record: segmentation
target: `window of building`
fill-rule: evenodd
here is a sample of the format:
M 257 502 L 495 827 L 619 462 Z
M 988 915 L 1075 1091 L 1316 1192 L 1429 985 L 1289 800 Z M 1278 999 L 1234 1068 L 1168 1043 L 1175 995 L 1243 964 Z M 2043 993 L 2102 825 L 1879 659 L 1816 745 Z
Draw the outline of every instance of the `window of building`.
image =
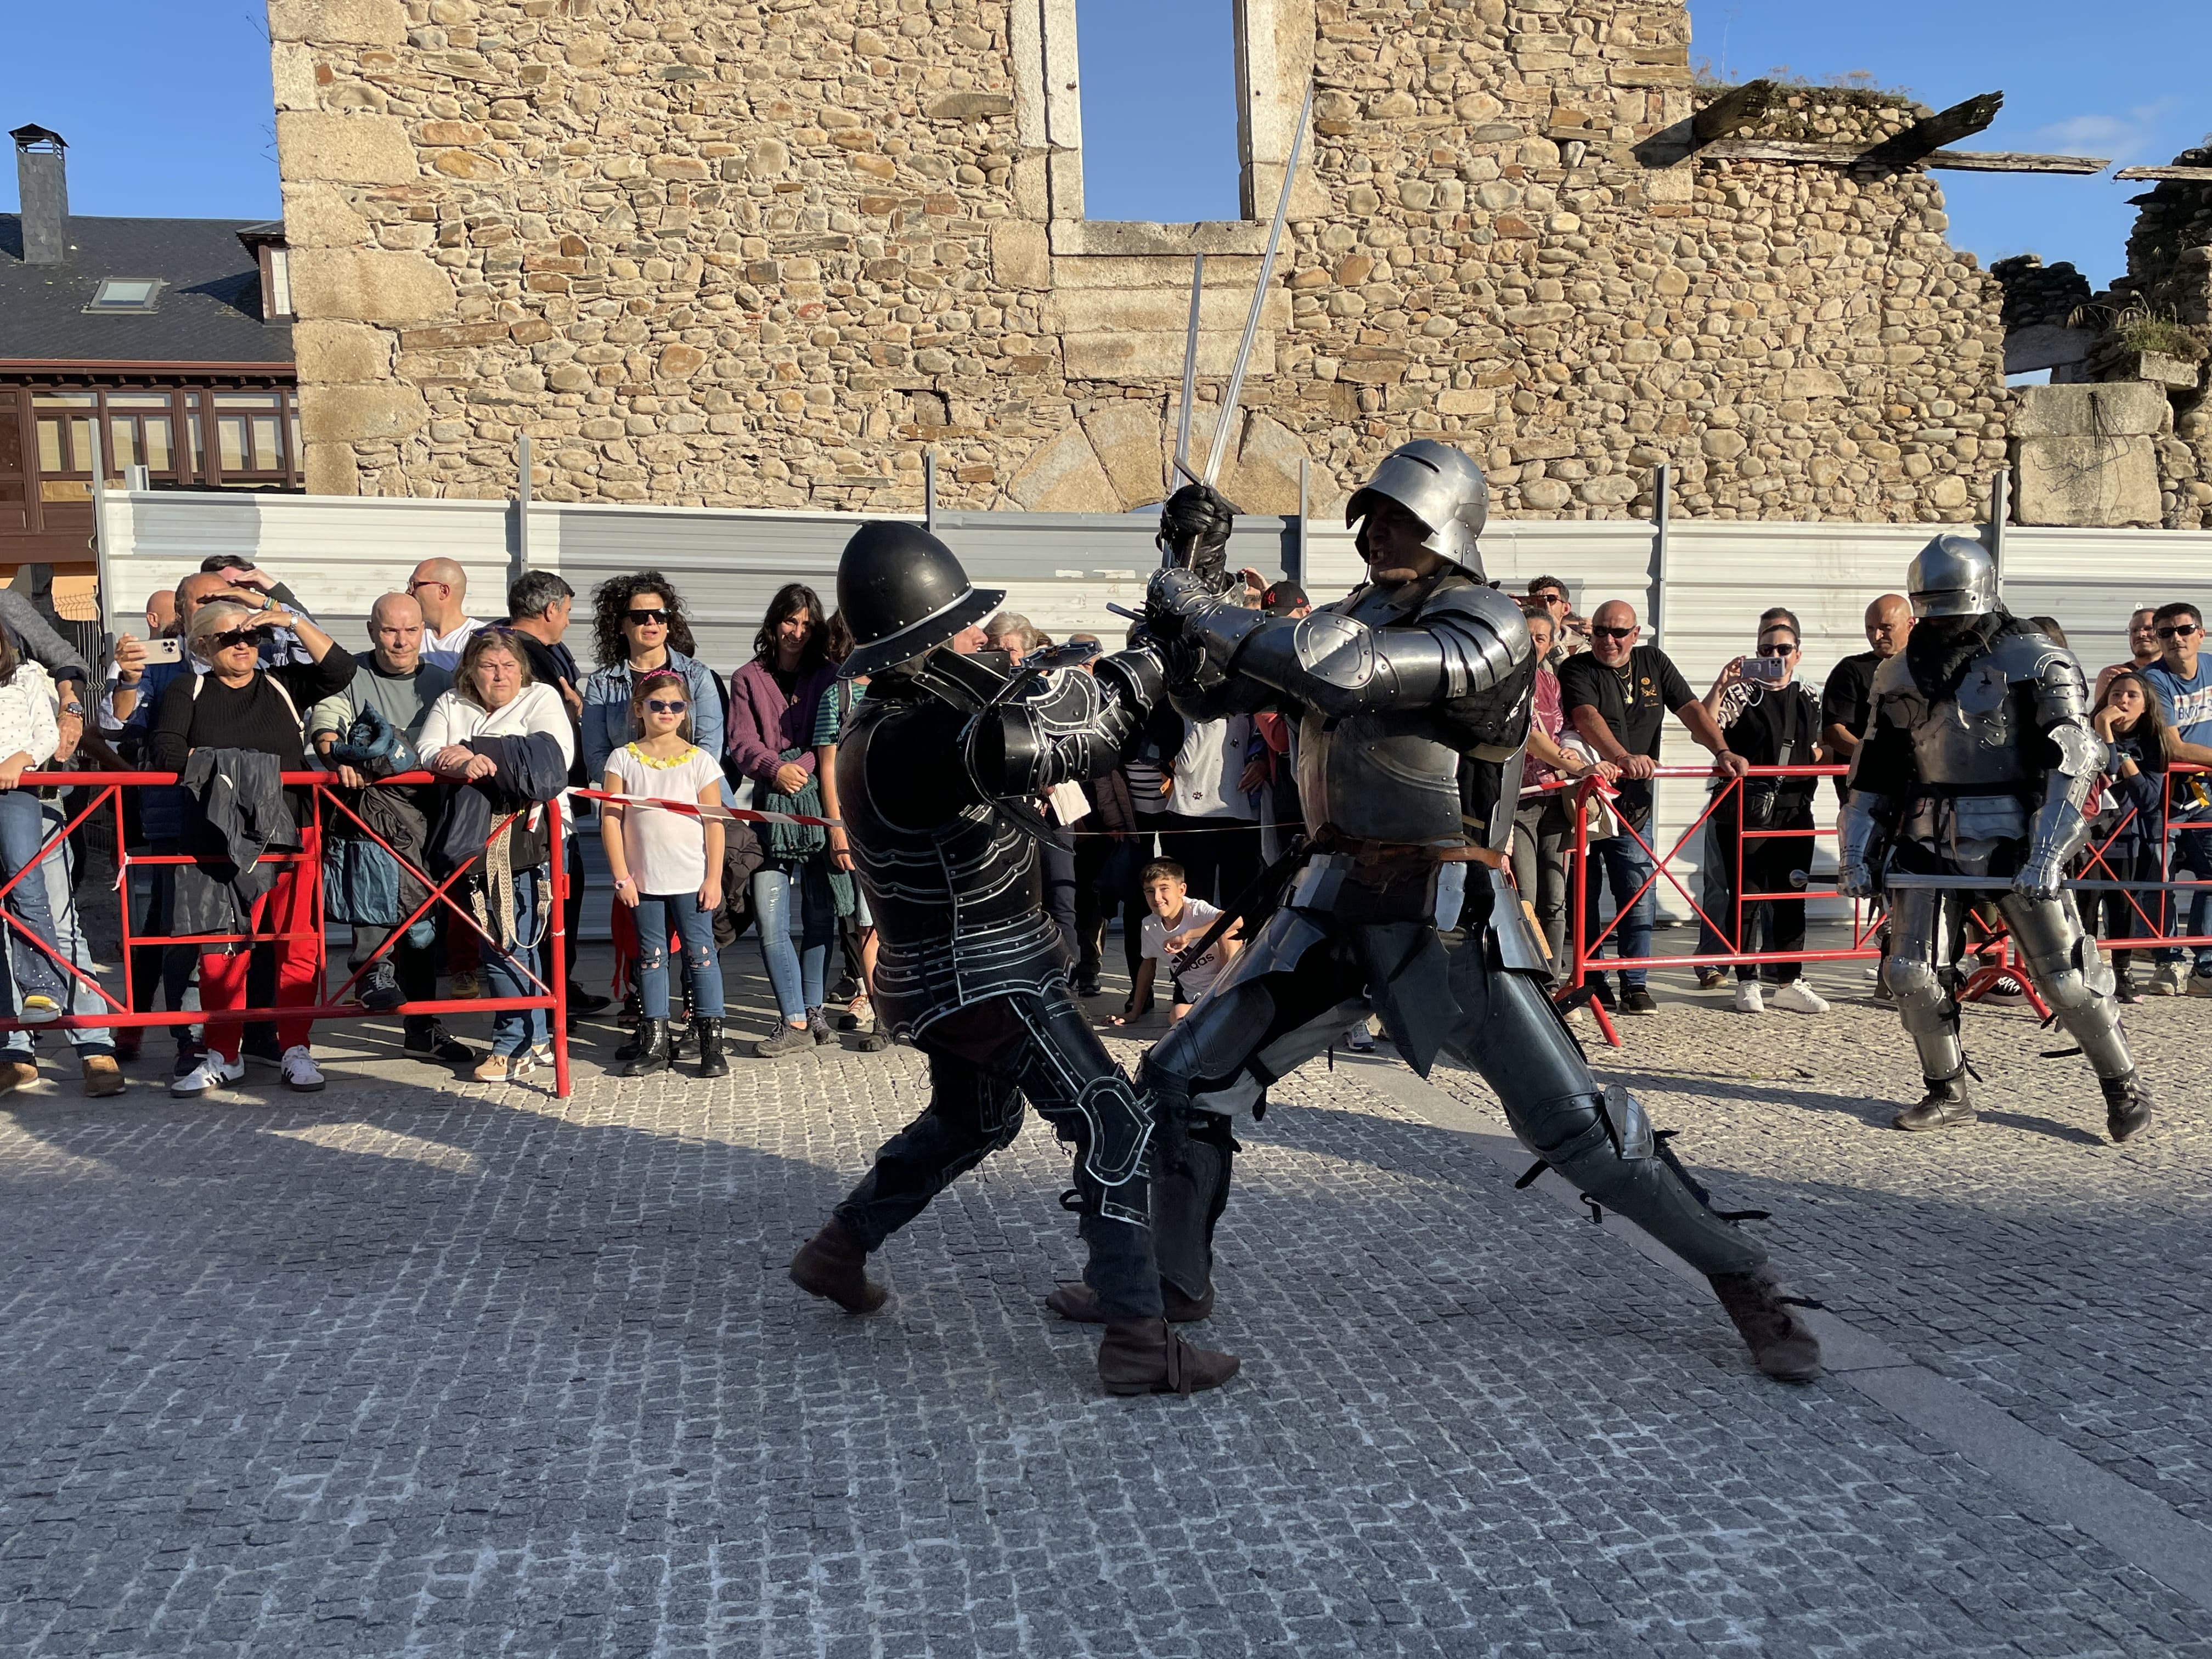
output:
M 156 309 L 156 302 L 163 283 L 161 278 L 101 278 L 90 303 L 85 308 L 88 313 L 149 313 Z
M 1076 11 L 1080 79 L 1084 217 L 1088 220 L 1188 222 L 1241 218 L 1236 0 L 1080 0 Z
M 289 252 L 283 246 L 270 246 L 266 250 L 268 290 L 267 319 L 272 321 L 292 321 L 295 316 L 289 273 Z

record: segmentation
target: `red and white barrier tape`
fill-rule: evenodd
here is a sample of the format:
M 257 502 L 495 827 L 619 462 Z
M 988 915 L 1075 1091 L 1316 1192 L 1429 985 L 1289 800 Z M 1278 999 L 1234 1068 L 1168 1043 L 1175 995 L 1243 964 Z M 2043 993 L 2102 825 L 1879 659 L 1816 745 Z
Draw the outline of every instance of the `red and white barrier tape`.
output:
M 793 824 L 811 827 L 842 827 L 842 819 L 838 819 L 717 806 L 709 808 L 697 803 L 626 796 L 598 790 L 574 788 L 567 793 L 574 797 L 630 806 L 652 807 L 713 820 Z

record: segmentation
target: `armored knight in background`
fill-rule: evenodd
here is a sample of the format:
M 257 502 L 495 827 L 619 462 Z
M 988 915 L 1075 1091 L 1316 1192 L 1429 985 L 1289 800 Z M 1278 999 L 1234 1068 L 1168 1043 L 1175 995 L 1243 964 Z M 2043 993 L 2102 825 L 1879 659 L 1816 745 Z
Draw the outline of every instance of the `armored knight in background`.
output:
M 1345 599 L 1298 620 L 1270 617 L 1217 599 L 1186 570 L 1163 569 L 1148 592 L 1148 628 L 1224 677 L 1217 690 L 1196 694 L 1179 675 L 1175 700 L 1192 717 L 1272 702 L 1299 708 L 1295 768 L 1312 850 L 1278 908 L 1199 1003 L 1146 1058 L 1139 1079 L 1160 1095 L 1165 1144 L 1154 1193 L 1155 1238 L 1173 1316 L 1200 1317 L 1211 1304 L 1212 1232 L 1229 1192 L 1231 1114 L 1253 1110 L 1269 1085 L 1322 1050 L 1373 1001 L 1402 1056 L 1425 1076 L 1439 1051 L 1478 1072 L 1498 1094 L 1521 1141 L 1587 1195 L 1637 1223 L 1705 1273 L 1764 1371 L 1792 1381 L 1819 1374 L 1819 1344 L 1784 1297 L 1758 1245 L 1703 1201 L 1624 1089 L 1599 1085 L 1544 991 L 1548 961 L 1504 875 L 1512 803 L 1518 796 L 1536 663 L 1522 612 L 1485 581 L 1475 541 L 1486 519 L 1486 486 L 1478 466 L 1459 450 L 1425 439 L 1393 452 L 1346 508 L 1371 579 Z M 1446 860 L 1477 864 L 1463 912 L 1466 943 L 1448 958 L 1433 924 L 1438 872 Z M 1491 846 L 1468 847 L 1466 823 L 1486 823 Z M 1470 759 L 1474 799 L 1462 800 L 1462 757 Z
M 864 525 L 843 550 L 837 579 L 838 605 L 859 643 L 842 672 L 874 677 L 839 742 L 836 774 L 843 823 L 882 943 L 871 993 L 883 1028 L 929 1055 L 931 1106 L 881 1149 L 872 1170 L 790 1265 L 794 1283 L 857 1314 L 880 1307 L 886 1292 L 866 1279 L 865 1259 L 951 1182 L 1018 1135 L 1024 1096 L 1073 1148 L 1088 1285 L 1108 1323 L 1098 1369 L 1111 1393 L 1191 1392 L 1227 1381 L 1238 1362 L 1182 1343 L 1164 1324 L 1148 1221 L 1148 1158 L 1154 1115 L 1107 1054 L 1070 992 L 1057 929 L 1041 908 L 1034 799 L 1060 783 L 1096 776 L 1119 764 L 1164 688 L 1158 647 L 1125 651 L 1081 670 L 1089 653 L 1035 653 L 1020 672 L 983 653 L 978 623 L 1002 604 L 1004 592 L 974 589 L 945 544 L 909 524 Z
M 1917 620 L 1905 652 L 1882 664 L 1873 684 L 1870 726 L 1855 757 L 1839 831 L 1840 891 L 1863 899 L 1881 894 L 1886 872 L 1987 877 L 2033 984 L 2099 1074 L 2112 1139 L 2123 1142 L 2149 1124 L 2153 1102 L 2132 1063 L 2112 1004 L 2113 982 L 2063 885 L 2065 866 L 2090 833 L 2083 810 L 2106 752 L 2092 726 L 2087 681 L 2075 657 L 2028 623 L 2012 617 L 1998 599 L 1994 561 L 1976 539 L 1944 534 L 1924 547 L 1910 568 L 1908 592 Z M 1942 890 L 1900 886 L 1891 896 L 1890 952 L 1882 969 L 1921 1061 L 1927 1094 L 1893 1120 L 1899 1129 L 1927 1131 L 1972 1121 L 1955 993 L 1960 982 Z

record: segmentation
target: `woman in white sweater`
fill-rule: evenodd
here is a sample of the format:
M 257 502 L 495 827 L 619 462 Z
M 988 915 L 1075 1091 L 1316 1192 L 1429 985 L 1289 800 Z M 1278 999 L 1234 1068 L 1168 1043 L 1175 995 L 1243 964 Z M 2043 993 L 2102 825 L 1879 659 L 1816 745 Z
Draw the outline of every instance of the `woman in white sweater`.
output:
M 471 636 L 457 667 L 453 689 L 441 696 L 425 717 L 418 750 L 428 769 L 457 783 L 491 775 L 495 763 L 464 746 L 474 738 L 544 735 L 555 738 L 565 763 L 574 763 L 574 739 L 567 709 L 554 687 L 533 682 L 526 653 L 505 629 L 489 627 Z M 509 999 L 544 994 L 530 965 L 535 956 L 537 871 L 514 870 L 512 946 L 486 947 L 483 967 L 492 996 Z M 484 1081 L 525 1078 L 539 1065 L 551 1065 L 548 1021 L 544 1009 L 500 1011 L 494 1015 L 492 1054 L 477 1066 L 475 1075 Z M 568 809 L 565 792 L 561 800 L 564 819 Z

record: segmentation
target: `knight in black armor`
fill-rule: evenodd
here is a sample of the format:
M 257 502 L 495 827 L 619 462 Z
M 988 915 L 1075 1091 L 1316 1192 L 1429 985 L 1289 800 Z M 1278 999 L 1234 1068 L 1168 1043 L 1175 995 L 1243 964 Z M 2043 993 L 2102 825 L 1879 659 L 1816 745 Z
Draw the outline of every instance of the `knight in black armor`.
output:
M 864 525 L 843 550 L 836 583 L 840 609 L 859 643 L 842 672 L 874 677 L 839 741 L 836 773 L 844 826 L 878 932 L 880 951 L 871 992 L 880 1029 L 927 1054 L 933 1093 L 929 1109 L 881 1148 L 873 1168 L 791 1263 L 794 1283 L 857 1314 L 880 1308 L 887 1292 L 866 1277 L 865 1260 L 952 1181 L 1017 1137 L 1024 1097 L 1074 1149 L 1074 1203 L 1089 1255 L 1085 1283 L 1108 1323 L 1098 1369 L 1112 1393 L 1191 1392 L 1227 1381 L 1238 1362 L 1184 1343 L 1165 1326 L 1150 1232 L 1148 1185 L 1155 1110 L 1110 1059 L 1070 991 L 1058 930 L 1043 910 L 1036 843 L 1044 826 L 1032 803 L 1059 783 L 1096 776 L 1121 763 L 1164 689 L 1160 649 L 1144 646 L 1091 662 L 1036 653 L 1018 671 L 981 646 L 979 622 L 1000 606 L 1004 592 L 974 588 L 945 544 L 909 524 Z
M 2113 1006 L 2114 982 L 2063 884 L 2066 864 L 2090 834 L 2083 810 L 2107 752 L 2093 726 L 2087 684 L 2076 659 L 2030 622 L 2013 617 L 1999 601 L 1994 560 L 1977 539 L 1952 533 L 1937 537 L 1913 560 L 1907 585 L 1917 621 L 1905 652 L 1882 664 L 1873 683 L 1870 726 L 1855 756 L 1839 830 L 1839 890 L 1858 899 L 1881 896 L 1888 872 L 1986 878 L 2033 983 L 2099 1075 L 2112 1139 L 2124 1142 L 2149 1124 L 2153 1100 L 2134 1066 Z M 1973 1121 L 1956 996 L 1961 982 L 1945 908 L 1974 895 L 1899 884 L 1890 894 L 1890 945 L 1882 970 L 1919 1057 L 1927 1093 L 1893 1121 L 1900 1130 L 1934 1130 Z
M 1176 704 L 1194 719 L 1272 703 L 1297 715 L 1294 766 L 1310 848 L 1277 907 L 1192 1011 L 1146 1056 L 1139 1081 L 1161 1097 L 1164 1146 L 1153 1195 L 1154 1233 L 1170 1318 L 1199 1318 L 1212 1306 L 1212 1232 L 1228 1198 L 1236 1116 L 1259 1114 L 1267 1087 L 1322 1050 L 1372 1002 L 1402 1056 L 1424 1077 L 1440 1052 L 1478 1072 L 1499 1095 L 1516 1133 L 1540 1158 L 1598 1203 L 1632 1219 L 1705 1273 L 1764 1371 L 1792 1381 L 1819 1374 L 1819 1346 L 1749 1237 L 1705 1203 L 1625 1089 L 1599 1085 L 1545 992 L 1548 961 L 1504 875 L 1537 665 L 1521 611 L 1485 580 L 1475 541 L 1486 519 L 1486 486 L 1476 464 L 1454 447 L 1424 439 L 1394 452 L 1347 506 L 1370 579 L 1345 599 L 1301 619 L 1274 618 L 1220 601 L 1186 570 L 1163 568 L 1148 590 L 1147 628 L 1212 672 L 1176 679 Z M 1439 869 L 1454 860 L 1469 865 L 1462 945 L 1448 956 L 1433 924 Z M 1055 1307 L 1069 1317 L 1096 1316 L 1073 1295 Z M 1468 823 L 1485 824 L 1488 845 L 1468 845 Z M 1474 799 L 1462 798 L 1462 758 L 1467 758 Z

